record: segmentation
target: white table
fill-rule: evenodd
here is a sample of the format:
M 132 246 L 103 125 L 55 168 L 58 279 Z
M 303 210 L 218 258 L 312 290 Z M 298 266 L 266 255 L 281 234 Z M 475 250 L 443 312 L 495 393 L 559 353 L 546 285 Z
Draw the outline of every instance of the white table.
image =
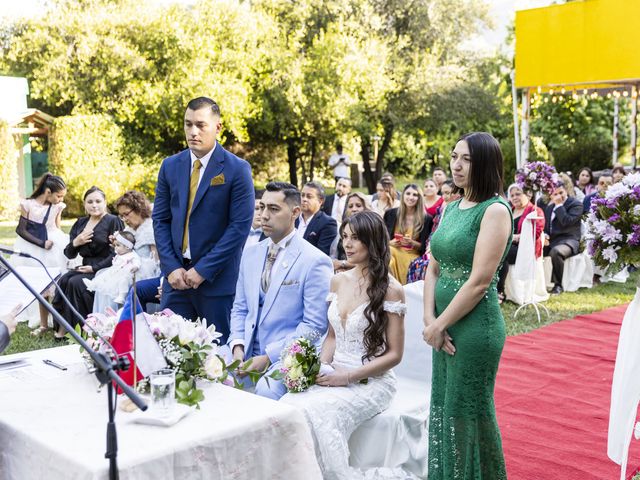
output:
M 314 453 L 313 441 L 303 415 L 292 407 L 222 385 L 212 385 L 205 390 L 206 399 L 197 410 L 169 429 L 132 423 L 132 414 L 119 410 L 116 415 L 118 442 L 118 465 L 121 479 L 234 479 L 298 479 L 313 480 L 322 478 Z M 96 480 L 108 478 L 108 461 L 104 456 L 106 446 L 107 396 L 104 390 L 98 393 L 96 376 L 88 374 L 79 354 L 79 347 L 75 345 L 1 357 L 0 362 L 23 357 L 28 359 L 30 366 L 10 371 L 0 371 L 0 479 Z M 64 372 L 43 364 L 44 357 L 65 365 L 69 369 Z

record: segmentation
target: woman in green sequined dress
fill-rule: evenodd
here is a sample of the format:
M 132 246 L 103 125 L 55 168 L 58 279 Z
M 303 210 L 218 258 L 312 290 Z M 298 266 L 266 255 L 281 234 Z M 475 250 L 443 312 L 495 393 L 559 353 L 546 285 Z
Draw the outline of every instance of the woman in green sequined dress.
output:
M 500 434 L 496 419 L 493 395 L 497 370 L 505 339 L 505 327 L 498 301 L 497 288 L 497 273 L 511 242 L 512 228 L 511 209 L 500 196 L 503 189 L 503 162 L 498 142 L 488 133 L 476 132 L 464 136 L 458 141 L 451 155 L 451 169 L 455 186 L 463 194 L 462 198 L 448 206 L 438 229 L 431 238 L 432 256 L 425 279 L 424 302 L 424 340 L 434 348 L 429 433 L 429 480 L 506 480 L 506 474 Z

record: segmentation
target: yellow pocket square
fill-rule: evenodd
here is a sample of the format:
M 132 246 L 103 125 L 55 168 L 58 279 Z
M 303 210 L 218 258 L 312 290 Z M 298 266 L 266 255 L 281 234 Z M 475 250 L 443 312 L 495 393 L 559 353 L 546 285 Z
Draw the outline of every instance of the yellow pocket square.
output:
M 224 174 L 221 173 L 213 178 L 210 183 L 211 186 L 222 185 L 225 183 L 225 179 Z

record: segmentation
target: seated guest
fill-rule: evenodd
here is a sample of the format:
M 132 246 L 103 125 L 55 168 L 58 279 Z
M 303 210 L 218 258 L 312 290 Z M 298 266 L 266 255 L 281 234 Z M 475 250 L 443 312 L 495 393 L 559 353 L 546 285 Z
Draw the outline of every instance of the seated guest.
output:
M 626 170 L 620 165 L 618 165 L 613 168 L 611 173 L 613 181 L 613 183 L 617 183 L 621 181 L 624 177 L 626 174 Z
M 574 198 L 581 202 L 582 202 L 584 198 L 584 194 L 581 190 L 574 186 L 574 182 L 569 174 L 563 172 L 559 174 L 560 181 L 566 186 L 567 195 L 572 198 Z
M 398 208 L 400 204 L 400 200 L 398 199 L 398 195 L 395 189 L 393 182 L 387 179 L 381 179 L 381 181 L 377 184 L 375 197 L 372 201 L 372 210 L 382 216 L 389 210 L 394 208 Z
M 360 192 L 353 192 L 347 196 L 346 203 L 346 209 L 344 215 L 345 220 L 357 213 L 364 211 L 371 211 L 371 206 L 366 196 Z M 337 258 L 333 259 L 334 271 L 337 272 L 349 270 L 354 267 L 348 260 L 342 244 L 342 240 L 340 237 L 337 247 Z
M 590 210 L 591 204 L 592 199 L 596 196 L 603 196 L 609 186 L 613 184 L 613 179 L 611 175 L 607 174 L 602 174 L 598 179 L 596 191 L 586 196 L 583 201 L 583 209 L 587 214 Z
M 442 198 L 443 200 L 442 204 L 437 208 L 436 213 L 433 217 L 431 235 L 436 231 L 448 204 L 459 199 L 461 194 L 454 192 L 454 183 L 450 180 L 445 180 L 441 187 Z M 427 246 L 423 254 L 412 261 L 409 267 L 407 278 L 407 283 L 411 283 L 424 280 L 428 266 L 430 255 L 430 247 L 429 240 L 427 240 Z
M 364 472 L 350 467 L 348 440 L 355 429 L 362 423 L 388 408 L 396 392 L 396 379 L 391 369 L 400 363 L 403 355 L 405 305 L 403 288 L 389 275 L 388 266 L 389 257 L 388 240 L 381 218 L 372 212 L 363 212 L 350 217 L 341 225 L 341 236 L 355 266 L 353 270 L 334 276 L 331 281 L 330 305 L 328 313 L 329 331 L 323 343 L 320 358 L 323 368 L 314 385 L 304 392 L 287 394 L 282 400 L 303 410 L 313 436 L 319 465 L 325 479 L 410 478 L 388 468 L 384 473 L 377 468 Z M 343 321 L 345 317 L 349 319 L 345 328 Z
M 254 215 L 250 231 L 244 246 L 244 248 L 257 243 L 265 238 L 261 226 L 261 222 L 260 199 L 262 198 L 263 190 L 256 190 L 255 195 Z
M 378 181 L 378 183 L 386 182 L 395 185 L 395 180 L 393 175 L 389 172 L 383 172 L 383 173 Z M 376 192 L 371 197 L 371 203 L 375 202 L 378 198 L 379 190 L 378 188 Z M 400 194 L 394 189 L 395 194 L 397 200 L 400 200 Z
M 303 188 L 301 192 L 301 214 L 296 222 L 297 234 L 327 255 L 330 255 L 330 249 L 337 235 L 337 224 L 335 220 L 320 210 L 325 198 L 324 188 L 319 184 L 315 182 L 308 182 Z
M 411 262 L 425 252 L 427 241 L 432 231 L 432 217 L 425 214 L 422 200 L 422 196 L 418 186 L 414 184 L 408 184 L 403 191 L 400 207 L 389 210 L 384 214 L 384 221 L 391 239 L 390 244 L 391 257 L 389 271 L 403 285 L 407 283 L 407 275 Z
M 115 254 L 110 239 L 115 232 L 123 229 L 124 225 L 120 218 L 108 213 L 105 193 L 100 188 L 93 186 L 84 194 L 84 205 L 87 215 L 78 219 L 71 228 L 70 235 L 70 242 L 66 247 L 64 252 L 68 259 L 73 259 L 80 255 L 82 259 L 82 265 L 64 274 L 58 281 L 59 287 L 69 300 L 72 306 L 84 320 L 93 309 L 94 294 L 88 290 L 83 279 L 93 279 L 98 271 L 111 266 Z M 78 323 L 78 319 L 63 299 L 59 292 L 56 292 L 52 305 L 73 327 Z M 64 337 L 65 331 L 61 327 L 54 335 L 59 339 Z
M 331 259 L 296 234 L 294 223 L 300 212 L 301 194 L 293 185 L 282 182 L 272 182 L 267 185 L 261 201 L 262 227 L 267 239 L 246 249 L 242 256 L 234 303 L 231 314 L 231 331 L 228 341 L 234 359 L 246 362 L 239 368 L 238 377 L 245 377 L 248 371 L 263 371 L 268 368 L 267 374 L 256 384 L 256 394 L 277 400 L 287 391 L 283 383 L 267 377 L 272 372 L 279 369 L 281 352 L 292 340 L 306 334 L 324 335 L 327 329 L 327 305 L 326 300 L 333 271 Z
M 133 234 L 135 252 L 139 256 L 141 263 L 139 270 L 135 274 L 136 281 L 141 281 L 158 278 L 160 272 L 151 216 L 151 205 L 145 194 L 138 191 L 132 190 L 124 193 L 115 203 L 116 211 L 126 226 L 125 231 Z M 103 313 L 108 306 L 116 310 L 118 306 L 109 295 L 96 291 L 93 306 L 93 312 Z M 102 271 L 98 276 L 104 275 Z M 111 238 L 112 244 L 115 239 Z
M 588 167 L 582 167 L 578 172 L 575 187 L 579 189 L 584 193 L 585 197 L 597 191 L 592 170 Z
M 322 206 L 322 210 L 328 215 L 335 219 L 338 225 L 342 223 L 344 211 L 345 211 L 347 195 L 351 192 L 352 183 L 350 178 L 339 178 L 336 183 L 335 188 L 335 193 L 329 196 L 327 196 Z
M 436 215 L 438 209 L 442 204 L 444 200 L 438 193 L 439 187 L 433 179 L 427 179 L 424 183 L 423 192 L 423 196 L 425 212 L 433 217 Z
M 542 254 L 542 245 L 541 236 L 545 226 L 544 212 L 538 207 L 531 202 L 532 192 L 528 191 L 524 192 L 518 184 L 513 184 L 509 187 L 507 192 L 512 209 L 513 217 L 513 240 L 499 274 L 499 278 L 497 286 L 498 294 L 500 302 L 504 301 L 504 290 L 506 277 L 509 269 L 509 265 L 515 264 L 516 260 L 522 227 L 526 218 L 531 212 L 535 211 L 538 219 L 534 221 L 535 228 L 534 233 L 535 257 L 539 259 Z
M 435 167 L 433 170 L 432 177 L 436 184 L 438 188 L 437 194 L 442 196 L 442 187 L 448 179 L 446 171 L 441 167 Z
M 551 257 L 553 267 L 552 272 L 552 281 L 554 285 L 551 294 L 561 294 L 563 290 L 561 286 L 565 260 L 574 255 L 578 254 L 581 235 L 581 219 L 583 211 L 582 203 L 573 198 L 569 197 L 564 184 L 560 183 L 554 190 L 550 197 L 550 202 L 545 211 L 545 233 L 549 242 L 548 246 L 544 247 L 544 255 Z

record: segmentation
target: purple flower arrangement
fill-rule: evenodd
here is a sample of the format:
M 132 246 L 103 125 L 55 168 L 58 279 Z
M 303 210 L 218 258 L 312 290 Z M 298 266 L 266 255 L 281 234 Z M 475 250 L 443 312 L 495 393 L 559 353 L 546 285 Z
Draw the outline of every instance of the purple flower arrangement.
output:
M 615 274 L 621 270 L 627 265 L 640 265 L 640 173 L 634 173 L 626 176 L 619 182 L 609 187 L 603 196 L 597 197 L 592 200 L 590 211 L 587 216 L 587 223 L 588 231 L 586 236 L 588 252 L 593 258 L 596 265 L 604 269 L 608 269 L 608 273 Z
M 536 192 L 547 193 L 551 193 L 559 182 L 559 177 L 555 167 L 544 162 L 538 161 L 525 164 L 522 170 L 519 170 L 516 175 L 516 183 L 523 189 L 527 189 Z

